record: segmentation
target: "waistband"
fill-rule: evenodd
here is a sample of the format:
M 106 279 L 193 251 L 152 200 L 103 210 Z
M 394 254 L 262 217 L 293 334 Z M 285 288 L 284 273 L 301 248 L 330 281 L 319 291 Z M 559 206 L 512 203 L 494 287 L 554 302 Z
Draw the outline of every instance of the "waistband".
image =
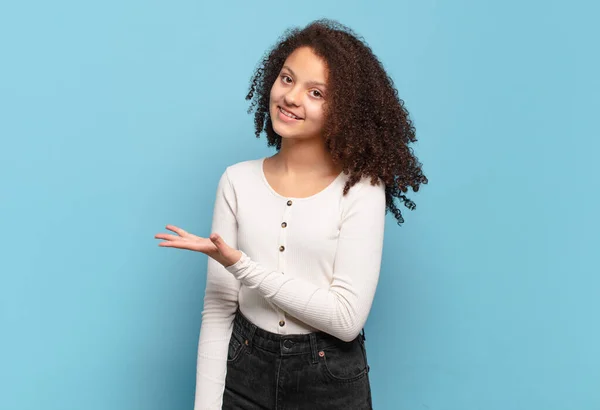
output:
M 317 356 L 319 351 L 325 349 L 334 347 L 343 348 L 355 343 L 363 343 L 365 339 L 364 332 L 364 328 L 361 332 L 353 341 L 347 342 L 321 331 L 304 334 L 291 334 L 285 335 L 273 333 L 265 330 L 259 327 L 246 318 L 238 308 L 234 320 L 234 325 L 233 332 L 238 335 L 249 348 L 256 346 L 264 350 L 281 355 L 294 355 L 312 353 L 314 363 L 318 360 Z

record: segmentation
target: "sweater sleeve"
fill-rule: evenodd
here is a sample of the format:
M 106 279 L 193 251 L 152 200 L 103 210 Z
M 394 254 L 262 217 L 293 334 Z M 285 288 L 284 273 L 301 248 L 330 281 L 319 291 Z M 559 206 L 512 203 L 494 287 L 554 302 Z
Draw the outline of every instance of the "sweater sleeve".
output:
M 383 243 L 386 202 L 384 185 L 374 186 L 368 182 L 356 188 L 355 195 L 348 200 L 348 205 L 342 217 L 336 255 L 335 255 L 332 280 L 328 287 L 320 287 L 304 279 L 281 274 L 280 272 L 267 270 L 243 253 L 239 261 L 225 268 L 247 287 L 256 289 L 261 295 L 286 312 L 313 327 L 346 341 L 351 341 L 359 334 L 367 319 L 375 293 L 380 271 Z
M 206 288 L 198 348 L 196 379 L 195 404 L 194 410 L 221 409 L 225 383 L 228 346 L 233 327 L 233 321 L 238 304 L 238 295 L 241 284 L 219 263 L 208 257 Z M 234 192 L 225 170 L 219 181 L 215 200 L 212 224 L 212 232 L 218 232 L 228 244 L 237 247 L 237 226 L 236 213 L 237 207 Z

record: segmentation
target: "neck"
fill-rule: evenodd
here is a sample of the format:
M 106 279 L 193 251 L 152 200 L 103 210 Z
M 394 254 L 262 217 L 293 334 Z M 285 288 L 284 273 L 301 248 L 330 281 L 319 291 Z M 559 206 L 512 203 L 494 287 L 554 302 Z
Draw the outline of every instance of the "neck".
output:
M 341 167 L 334 163 L 329 152 L 326 149 L 322 139 L 318 138 L 313 138 L 305 140 L 295 140 L 283 139 L 281 148 L 279 152 L 273 156 L 273 163 L 278 170 L 283 174 L 289 176 L 326 176 L 341 173 Z

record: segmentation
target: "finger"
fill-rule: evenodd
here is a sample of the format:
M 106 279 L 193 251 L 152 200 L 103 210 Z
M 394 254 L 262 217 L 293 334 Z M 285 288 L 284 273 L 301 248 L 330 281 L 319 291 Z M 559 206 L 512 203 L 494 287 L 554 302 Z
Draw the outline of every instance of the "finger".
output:
M 211 257 L 214 257 L 214 254 L 219 252 L 215 245 L 209 242 L 205 244 L 201 244 L 191 241 L 177 240 L 175 241 L 162 242 L 158 244 L 161 247 L 166 247 L 182 249 L 199 252 L 203 253 Z
M 168 234 L 156 234 L 155 237 L 157 239 L 162 239 L 172 241 L 176 240 L 180 240 L 183 239 L 179 236 Z
M 184 230 L 176 226 L 172 225 L 167 225 L 166 228 L 167 229 L 171 231 L 176 232 L 178 235 L 183 236 L 187 235 L 187 232 Z
M 220 251 L 225 250 L 229 247 L 228 246 L 219 234 L 215 233 L 214 233 L 210 235 L 210 237 L 211 241 L 216 245 L 219 250 Z
M 176 244 L 176 242 L 169 241 L 167 242 L 160 242 L 158 245 L 158 246 L 163 247 L 179 247 Z
M 170 241 L 166 242 L 162 242 L 158 244 L 161 247 L 167 247 L 183 249 L 192 250 L 197 250 L 191 248 L 191 244 L 189 242 L 175 241 Z

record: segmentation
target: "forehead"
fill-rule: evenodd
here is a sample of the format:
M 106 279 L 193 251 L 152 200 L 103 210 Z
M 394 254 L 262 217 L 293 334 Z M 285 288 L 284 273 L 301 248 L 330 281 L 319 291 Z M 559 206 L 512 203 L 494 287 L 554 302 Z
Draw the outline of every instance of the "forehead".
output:
M 304 81 L 327 83 L 328 72 L 327 65 L 325 61 L 314 53 L 310 47 L 299 47 L 291 53 L 285 61 L 284 65 L 290 68 L 296 76 L 300 77 Z

